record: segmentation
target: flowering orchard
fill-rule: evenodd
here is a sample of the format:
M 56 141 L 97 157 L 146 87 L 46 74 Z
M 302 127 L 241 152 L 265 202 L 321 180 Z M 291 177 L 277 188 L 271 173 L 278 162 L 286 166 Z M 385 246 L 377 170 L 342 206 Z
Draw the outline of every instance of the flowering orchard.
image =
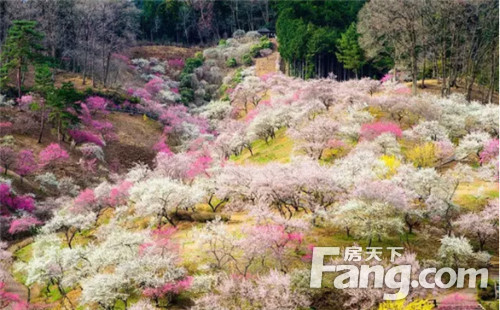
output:
M 14 148 L 7 137 L 0 147 L 0 162 L 5 176 L 0 179 L 0 209 L 2 229 L 14 241 L 30 236 L 34 239 L 15 253 L 15 263 L 2 243 L 0 249 L 0 304 L 24 309 L 51 307 L 102 309 L 159 309 L 164 308 L 215 309 L 389 309 L 430 309 L 432 294 L 444 294 L 439 309 L 451 309 L 455 303 L 470 305 L 474 299 L 450 292 L 411 288 L 406 301 L 384 302 L 383 295 L 395 292 L 389 288 L 350 288 L 339 291 L 324 283 L 323 289 L 310 289 L 310 270 L 313 247 L 340 247 L 343 255 L 348 247 L 403 247 L 402 255 L 393 261 L 382 255 L 380 264 L 384 269 L 403 264 L 412 266 L 413 277 L 424 268 L 449 268 L 487 267 L 498 254 L 498 106 L 467 101 L 463 95 L 437 96 L 423 92 L 418 96 L 409 96 L 409 89 L 386 74 L 380 81 L 366 78 L 339 82 L 331 78 L 303 80 L 275 72 L 257 77 L 255 67 L 240 67 L 221 77 L 226 55 L 240 64 L 260 39 L 251 31 L 190 59 L 131 59 L 129 65 L 139 77 L 140 85 L 124 86 L 129 100 L 121 103 L 96 95 L 81 99 L 74 111 L 75 122 L 64 131 L 71 143 L 47 143 L 37 150 Z M 109 119 L 110 113 L 138 113 L 145 124 L 152 122 L 160 127 L 152 149 L 151 163 L 136 163 L 130 170 L 112 171 L 108 152 L 121 134 Z M 60 173 L 59 169 L 77 159 L 86 173 L 84 182 Z M 28 194 L 9 179 L 15 175 L 34 182 L 38 191 Z M 12 275 L 31 296 L 30 300 L 9 291 Z M 18 101 L 21 107 L 40 100 L 26 95 Z M 190 90 L 194 92 L 192 104 L 181 104 Z M 105 178 L 91 178 L 91 174 L 105 170 Z M 270 53 L 264 48 L 260 52 L 254 48 L 255 55 Z M 12 128 L 13 124 L 1 123 L 4 128 Z

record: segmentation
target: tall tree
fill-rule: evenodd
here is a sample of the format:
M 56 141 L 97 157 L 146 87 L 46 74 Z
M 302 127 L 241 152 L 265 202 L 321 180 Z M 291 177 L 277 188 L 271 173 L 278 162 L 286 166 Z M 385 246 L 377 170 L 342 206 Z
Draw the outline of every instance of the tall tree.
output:
M 353 22 L 345 32 L 341 34 L 341 38 L 337 41 L 337 45 L 338 51 L 336 55 L 339 61 L 343 63 L 345 68 L 354 70 L 357 79 L 358 77 L 359 69 L 363 66 L 365 62 L 363 50 L 361 48 L 358 43 L 358 35 L 355 22 L 354 24 Z
M 417 91 L 418 67 L 417 62 L 421 49 L 423 34 L 422 17 L 426 3 L 425 1 L 399 0 L 372 0 L 365 5 L 359 13 L 358 31 L 361 35 L 360 44 L 366 50 L 371 50 L 373 55 L 384 52 L 392 54 L 396 61 L 404 62 L 409 64 L 413 82 L 412 85 L 412 93 L 416 95 Z
M 277 1 L 276 6 L 278 13 L 276 24 L 276 31 L 279 43 L 279 50 L 282 57 L 287 63 L 291 74 L 297 76 L 308 78 L 317 76 L 324 77 L 331 72 L 339 75 L 344 73 L 335 56 L 337 49 L 337 40 L 348 25 L 355 21 L 356 15 L 365 1 L 351 1 L 341 2 L 328 0 L 326 1 Z
M 0 81 L 3 85 L 8 79 L 9 70 L 16 70 L 16 81 L 18 92 L 18 96 L 21 97 L 23 80 L 22 73 L 28 70 L 28 65 L 32 64 L 36 59 L 40 50 L 42 49 L 41 40 L 43 38 L 43 34 L 35 29 L 37 24 L 37 21 L 15 20 L 9 30 L 0 56 L 2 67 Z

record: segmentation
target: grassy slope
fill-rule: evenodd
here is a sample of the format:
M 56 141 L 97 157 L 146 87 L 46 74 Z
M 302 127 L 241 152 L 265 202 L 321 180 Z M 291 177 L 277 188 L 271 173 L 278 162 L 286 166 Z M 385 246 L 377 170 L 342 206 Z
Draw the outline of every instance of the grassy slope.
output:
M 249 151 L 245 150 L 238 156 L 230 157 L 233 162 L 240 164 L 249 164 L 253 163 L 262 164 L 270 162 L 279 162 L 284 163 L 289 162 L 293 149 L 294 143 L 286 134 L 286 129 L 277 130 L 276 137 L 267 144 L 262 140 L 256 140 L 251 144 L 255 155 L 251 156 Z M 195 229 L 203 224 L 189 223 L 181 223 L 178 230 L 173 237 L 179 244 L 184 266 L 192 273 L 200 273 L 208 262 L 196 245 L 197 234 Z M 454 200 L 465 208 L 472 210 L 482 207 L 489 198 L 498 197 L 498 183 L 476 182 L 469 184 L 461 184 L 457 192 Z M 420 258 L 433 258 L 435 252 L 439 245 L 439 236 L 421 236 L 417 234 L 409 236 L 408 239 L 397 236 L 389 239 L 384 239 L 380 242 L 374 241 L 372 246 L 404 246 L 416 252 Z M 354 242 L 363 247 L 367 247 L 367 241 L 346 237 L 344 232 L 328 228 L 315 228 L 306 236 L 305 244 L 313 244 L 317 246 L 352 246 Z M 148 132 L 144 132 L 146 126 L 138 119 L 131 119 L 130 126 L 120 114 L 119 130 L 120 140 L 124 146 L 150 144 L 143 139 L 137 140 L 133 138 L 135 134 L 142 138 L 151 138 Z M 228 223 L 229 232 L 240 232 L 244 225 L 250 224 L 245 213 L 234 213 Z M 272 72 L 271 66 L 275 65 L 273 57 L 272 62 L 268 59 L 257 60 L 257 71 L 260 75 Z M 22 260 L 28 260 L 31 254 L 31 246 L 29 245 L 14 253 L 16 258 Z M 147 224 L 147 220 L 133 223 L 134 229 L 144 228 Z M 79 290 L 74 290 L 69 294 L 75 302 L 80 294 Z M 56 300 L 61 297 L 51 289 L 49 300 Z M 79 236 L 74 242 L 78 243 L 85 243 L 85 236 Z M 298 261 L 297 265 L 304 268 L 308 268 L 308 263 Z M 122 309 L 122 305 L 117 305 L 116 309 Z M 492 260 L 498 262 L 498 255 Z M 303 253 L 295 253 L 300 257 Z M 199 209 L 205 209 L 201 205 Z
M 286 129 L 282 128 L 276 132 L 276 138 L 272 140 L 267 144 L 261 139 L 252 142 L 253 157 L 246 148 L 239 156 L 231 156 L 231 160 L 232 160 L 239 164 L 257 163 L 264 164 L 272 161 L 284 163 L 289 162 L 293 149 L 293 142 L 286 134 Z

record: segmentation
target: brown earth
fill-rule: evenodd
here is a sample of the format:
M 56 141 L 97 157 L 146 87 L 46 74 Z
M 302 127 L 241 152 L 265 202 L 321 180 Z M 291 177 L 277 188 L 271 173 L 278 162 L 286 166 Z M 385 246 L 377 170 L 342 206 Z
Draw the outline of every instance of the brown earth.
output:
M 148 46 L 139 46 L 133 47 L 125 51 L 124 54 L 132 58 L 157 58 L 161 60 L 176 59 L 180 58 L 185 59 L 191 57 L 193 57 L 195 53 L 203 50 L 198 47 L 190 47 L 188 48 L 172 46 L 150 45 Z
M 112 112 L 106 118 L 114 125 L 114 130 L 118 137 L 118 141 L 111 141 L 103 148 L 106 162 L 102 166 L 109 167 L 109 164 L 114 163 L 113 159 L 119 159 L 119 166 L 121 172 L 133 166 L 134 162 L 141 162 L 151 165 L 156 154 L 152 149 L 153 145 L 157 142 L 160 137 L 162 132 L 160 124 L 155 121 L 145 118 L 140 115 L 130 115 L 126 113 L 116 112 Z M 79 162 L 81 155 L 79 151 L 71 147 L 70 143 L 61 141 L 60 145 L 69 153 L 70 159 L 65 163 L 56 166 L 49 171 L 53 173 L 59 178 L 67 176 L 72 178 L 77 181 L 80 186 L 88 186 L 85 181 L 92 177 L 102 178 L 108 175 L 107 169 L 99 169 L 95 174 L 90 175 L 80 167 Z M 38 131 L 30 132 L 26 134 L 20 134 L 16 133 L 12 134 L 15 140 L 13 148 L 16 152 L 23 149 L 30 149 L 36 155 L 51 143 L 58 143 L 57 136 L 50 127 L 48 123 L 44 132 L 42 143 L 37 143 L 38 137 Z M 33 189 L 38 189 L 38 185 L 33 176 L 29 176 L 21 183 L 20 178 L 16 175 L 9 173 L 10 177 L 12 178 L 15 189 L 21 193 L 34 192 Z M 10 108 L 1 108 L 0 113 L 9 115 L 11 119 L 22 113 L 26 113 Z

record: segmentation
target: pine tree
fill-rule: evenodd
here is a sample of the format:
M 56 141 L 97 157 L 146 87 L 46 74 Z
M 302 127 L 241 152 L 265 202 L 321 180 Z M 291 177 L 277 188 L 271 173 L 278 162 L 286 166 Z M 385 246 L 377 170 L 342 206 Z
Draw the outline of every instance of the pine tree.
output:
M 35 66 L 35 81 L 34 90 L 40 93 L 42 96 L 46 96 L 48 92 L 53 91 L 54 87 L 53 74 L 48 64 L 43 63 Z
M 7 35 L 0 57 L 0 61 L 2 69 L 0 72 L 0 82 L 2 87 L 4 87 L 8 79 L 8 73 L 12 70 L 16 70 L 16 81 L 18 92 L 18 96 L 21 97 L 21 90 L 23 82 L 22 73 L 27 71 L 28 65 L 34 62 L 38 55 L 38 51 L 42 49 L 40 42 L 44 35 L 35 29 L 37 24 L 36 21 L 20 20 L 15 20 L 9 29 Z
M 355 23 L 352 23 L 349 27 L 345 32 L 341 34 L 341 38 L 337 41 L 337 47 L 339 51 L 335 54 L 340 62 L 343 63 L 345 68 L 354 70 L 357 78 L 359 69 L 365 64 L 365 60 L 363 52 L 358 43 L 358 36 Z

